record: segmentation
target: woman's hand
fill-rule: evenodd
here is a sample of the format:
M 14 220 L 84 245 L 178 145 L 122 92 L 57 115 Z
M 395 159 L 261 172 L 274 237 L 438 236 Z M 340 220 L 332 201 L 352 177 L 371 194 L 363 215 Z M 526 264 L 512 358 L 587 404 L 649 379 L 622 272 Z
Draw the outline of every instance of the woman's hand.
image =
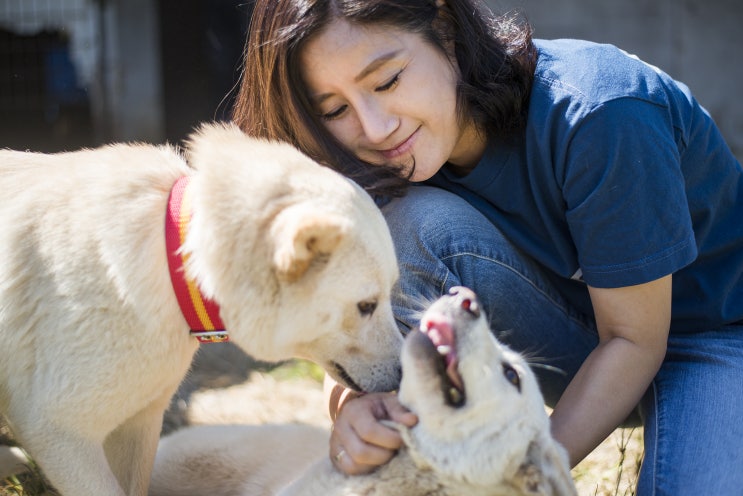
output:
M 396 393 L 372 393 L 346 400 L 334 423 L 330 441 L 330 454 L 332 462 L 339 470 L 350 475 L 368 473 L 391 459 L 402 444 L 401 435 L 394 429 L 383 425 L 379 420 L 389 420 L 411 427 L 417 422 L 417 417 L 402 406 L 399 402 Z

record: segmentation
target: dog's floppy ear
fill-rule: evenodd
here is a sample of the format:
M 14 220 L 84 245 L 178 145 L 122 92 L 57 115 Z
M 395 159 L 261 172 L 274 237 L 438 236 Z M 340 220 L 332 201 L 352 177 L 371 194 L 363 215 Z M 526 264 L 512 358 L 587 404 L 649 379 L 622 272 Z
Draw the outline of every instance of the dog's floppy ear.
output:
M 345 217 L 335 214 L 305 206 L 293 206 L 281 213 L 275 221 L 272 230 L 275 248 L 273 261 L 278 277 L 287 282 L 294 282 L 301 278 L 313 262 L 323 260 L 330 256 L 345 236 L 348 230 L 348 221 Z
M 391 420 L 385 419 L 381 419 L 379 422 L 383 425 L 391 429 L 398 431 L 402 435 L 408 435 L 409 428 L 403 424 Z
M 566 454 L 561 446 L 551 439 L 545 440 L 535 440 L 529 446 L 526 459 L 520 467 L 511 483 L 515 489 L 514 494 L 522 496 L 573 496 L 578 494 L 571 476 Z
M 427 469 L 432 468 L 430 462 L 423 456 L 421 456 L 414 437 L 411 428 L 403 424 L 390 420 L 382 419 L 380 423 L 391 429 L 398 431 L 402 439 L 404 445 L 408 450 L 410 456 L 413 460 L 416 466 L 420 469 Z
M 404 445 L 414 449 L 415 447 L 414 443 L 415 443 L 413 436 L 411 432 L 411 428 L 403 424 L 391 420 L 381 419 L 380 423 L 391 429 L 396 430 L 400 435 L 402 439 Z

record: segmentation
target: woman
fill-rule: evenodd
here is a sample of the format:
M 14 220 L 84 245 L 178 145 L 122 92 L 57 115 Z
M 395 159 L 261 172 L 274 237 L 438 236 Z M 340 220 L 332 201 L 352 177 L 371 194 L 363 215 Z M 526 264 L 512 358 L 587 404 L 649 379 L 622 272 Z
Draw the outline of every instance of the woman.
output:
M 418 305 L 462 284 L 476 290 L 500 340 L 533 357 L 546 399 L 553 406 L 552 433 L 565 447 L 575 465 L 637 409 L 645 427 L 645 454 L 637 494 L 737 494 L 743 486 L 743 428 L 739 419 L 743 404 L 743 221 L 743 171 L 707 113 L 680 82 L 614 47 L 573 40 L 532 40 L 529 26 L 507 18 L 494 18 L 474 0 L 257 0 L 246 51 L 245 70 L 233 118 L 250 134 L 290 141 L 310 155 L 360 182 L 372 193 L 392 200 L 383 207 L 397 248 L 402 277 L 395 311 L 404 328 L 415 327 Z M 399 405 L 394 395 L 358 395 L 335 388 L 330 396 L 331 416 L 337 415 L 329 449 L 335 464 L 347 473 L 363 473 L 390 459 L 401 440 L 378 421 L 387 417 L 412 426 L 416 417 Z

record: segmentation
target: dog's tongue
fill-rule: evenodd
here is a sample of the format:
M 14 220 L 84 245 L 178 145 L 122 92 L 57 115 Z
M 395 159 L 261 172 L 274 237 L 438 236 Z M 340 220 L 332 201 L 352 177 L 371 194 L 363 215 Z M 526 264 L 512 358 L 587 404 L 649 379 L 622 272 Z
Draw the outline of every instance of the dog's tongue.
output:
M 439 353 L 444 356 L 446 364 L 446 371 L 448 376 L 456 388 L 463 390 L 463 382 L 457 370 L 458 360 L 456 352 L 454 331 L 448 319 L 440 315 L 433 315 L 425 318 L 421 323 L 421 330 L 426 334 L 436 347 Z

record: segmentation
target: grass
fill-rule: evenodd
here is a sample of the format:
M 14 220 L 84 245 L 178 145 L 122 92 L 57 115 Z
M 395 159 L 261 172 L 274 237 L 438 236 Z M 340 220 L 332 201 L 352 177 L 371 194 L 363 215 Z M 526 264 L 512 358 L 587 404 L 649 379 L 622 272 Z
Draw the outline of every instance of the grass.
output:
M 618 429 L 592 453 L 572 470 L 572 475 L 580 495 L 613 496 L 634 496 L 636 484 L 643 455 L 642 440 L 642 430 L 633 428 Z
M 31 462 L 28 473 L 12 476 L 0 482 L 0 495 L 5 496 L 61 496 L 47 482 L 38 466 Z
M 292 360 L 270 370 L 269 374 L 277 380 L 287 380 L 307 378 L 314 380 L 322 385 L 325 373 L 321 366 L 311 362 L 302 360 Z

